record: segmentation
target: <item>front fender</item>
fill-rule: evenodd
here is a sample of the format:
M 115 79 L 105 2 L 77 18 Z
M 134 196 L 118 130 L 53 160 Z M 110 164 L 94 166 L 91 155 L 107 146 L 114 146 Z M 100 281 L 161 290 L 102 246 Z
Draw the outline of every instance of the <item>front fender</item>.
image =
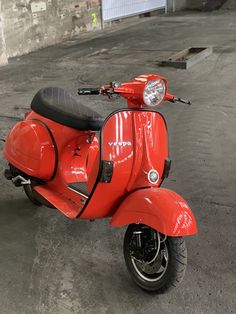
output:
M 140 224 L 144 224 L 149 226 L 161 233 L 170 236 L 182 236 L 191 235 L 197 233 L 197 225 L 193 214 L 189 206 L 183 198 L 173 191 L 162 188 L 144 188 L 136 191 L 130 194 L 121 204 L 115 213 L 110 223 L 114 226 L 121 226 L 135 223 Z

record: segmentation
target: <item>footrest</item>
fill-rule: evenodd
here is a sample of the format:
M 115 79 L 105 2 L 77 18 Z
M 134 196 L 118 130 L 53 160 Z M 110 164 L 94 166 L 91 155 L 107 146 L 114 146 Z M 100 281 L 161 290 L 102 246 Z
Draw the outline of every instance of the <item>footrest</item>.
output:
M 59 210 L 65 215 L 70 218 L 76 218 L 80 212 L 82 208 L 81 204 L 77 204 L 69 200 L 69 199 L 58 193 L 42 186 L 38 186 L 33 188 L 46 199 Z
M 87 187 L 87 182 L 73 182 L 68 184 L 68 187 L 70 190 L 75 192 L 78 193 L 86 198 L 88 198 L 90 194 Z

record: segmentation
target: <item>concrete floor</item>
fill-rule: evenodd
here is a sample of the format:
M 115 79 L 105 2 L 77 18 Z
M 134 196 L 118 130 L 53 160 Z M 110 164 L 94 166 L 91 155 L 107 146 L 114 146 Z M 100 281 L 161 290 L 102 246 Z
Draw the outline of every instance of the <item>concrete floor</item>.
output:
M 31 205 L 20 189 L 16 189 L 1 176 L 0 183 L 0 314 L 39 313 L 212 313 L 236 313 L 235 291 L 236 287 L 235 261 L 236 255 L 236 217 L 235 213 L 236 193 L 236 44 L 236 11 L 204 14 L 183 14 L 142 19 L 100 33 L 83 35 L 80 39 L 66 42 L 11 61 L 8 66 L 0 69 L 0 136 L 4 137 L 15 121 L 4 116 L 20 117 L 39 88 L 51 85 L 64 87 L 76 96 L 77 86 L 98 86 L 116 79 L 122 81 L 142 73 L 159 73 L 168 77 L 170 90 L 177 95 L 192 100 L 194 104 L 191 108 L 184 105 L 163 103 L 159 110 L 165 115 L 169 128 L 170 152 L 173 162 L 171 175 L 164 185 L 175 190 L 185 197 L 191 205 L 198 221 L 199 232 L 197 236 L 186 238 L 189 258 L 185 279 L 180 288 L 161 296 L 149 295 L 138 288 L 131 280 L 126 270 L 122 254 L 122 242 L 125 229 L 110 228 L 107 221 L 70 221 L 55 210 Z M 208 59 L 186 71 L 157 67 L 157 61 L 175 51 L 191 46 L 210 46 L 214 46 L 214 53 Z M 123 102 L 109 102 L 103 97 L 81 98 L 81 100 L 104 115 L 122 106 Z M 4 161 L 0 159 L 1 173 L 4 168 Z

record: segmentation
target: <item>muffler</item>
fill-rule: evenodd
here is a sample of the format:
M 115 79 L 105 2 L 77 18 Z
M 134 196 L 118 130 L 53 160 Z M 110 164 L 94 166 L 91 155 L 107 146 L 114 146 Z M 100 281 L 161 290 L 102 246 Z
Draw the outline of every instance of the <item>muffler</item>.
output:
M 4 175 L 7 180 L 11 180 L 16 187 L 24 186 L 25 185 L 29 185 L 31 184 L 31 180 L 29 179 L 24 178 L 22 175 L 15 175 L 13 174 L 11 169 L 7 169 L 4 171 Z
M 12 179 L 13 184 L 17 187 L 26 185 L 30 185 L 31 184 L 31 180 L 29 178 L 28 180 L 23 177 L 20 175 L 17 176 L 13 178 Z

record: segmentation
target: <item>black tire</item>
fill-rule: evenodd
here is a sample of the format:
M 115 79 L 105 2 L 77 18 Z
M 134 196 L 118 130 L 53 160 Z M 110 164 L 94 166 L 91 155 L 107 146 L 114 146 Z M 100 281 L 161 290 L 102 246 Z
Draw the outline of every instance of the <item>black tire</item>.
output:
M 42 205 L 37 199 L 37 195 L 32 186 L 30 185 L 25 185 L 23 186 L 24 190 L 24 191 L 29 200 L 35 205 L 38 206 L 42 206 Z
M 183 237 L 164 237 L 150 227 L 143 225 L 137 225 L 131 224 L 127 229 L 124 240 L 124 256 L 126 264 L 131 276 L 138 286 L 147 291 L 161 294 L 170 290 L 178 286 L 183 279 L 187 264 L 187 251 Z M 134 252 L 132 249 L 134 246 L 134 236 L 135 238 L 134 231 L 141 230 L 144 228 L 145 232 L 153 232 L 158 235 L 157 239 L 159 239 L 160 247 L 160 251 L 156 250 L 156 254 L 157 254 L 153 263 L 147 262 L 143 260 L 137 259 L 133 256 Z M 149 274 L 142 270 L 143 265 L 148 266 L 151 270 L 155 269 L 154 263 L 160 267 L 157 272 Z M 160 270 L 163 268 L 162 273 Z

